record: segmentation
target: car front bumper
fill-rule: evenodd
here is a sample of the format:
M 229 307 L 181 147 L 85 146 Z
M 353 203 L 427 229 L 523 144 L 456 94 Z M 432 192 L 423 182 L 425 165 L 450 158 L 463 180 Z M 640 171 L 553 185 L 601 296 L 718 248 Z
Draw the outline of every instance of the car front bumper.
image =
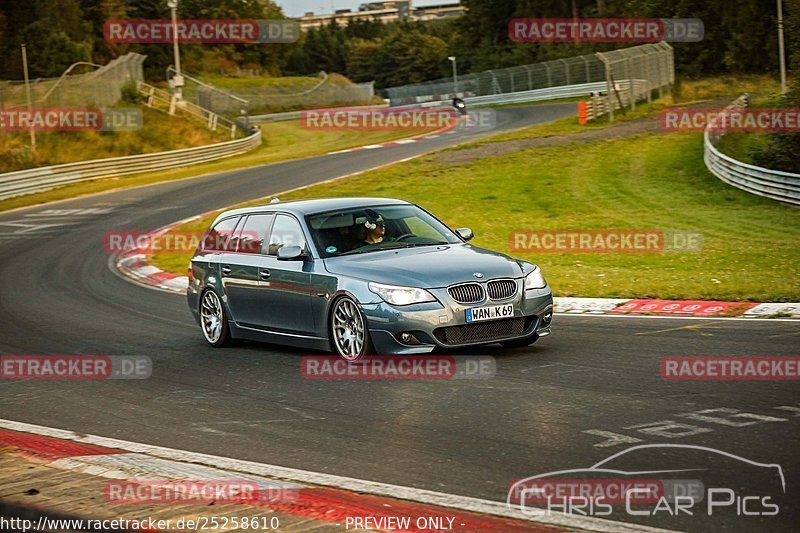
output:
M 399 306 L 394 306 L 385 302 L 362 304 L 375 350 L 379 354 L 411 355 L 483 345 L 504 341 L 549 335 L 552 318 L 553 302 L 551 289 L 547 286 L 541 289 L 519 291 L 515 297 L 506 301 L 491 301 L 473 305 L 459 304 L 450 298 L 446 289 L 434 289 L 428 290 L 437 298 L 437 302 Z M 511 303 L 514 307 L 513 318 L 490 320 L 470 323 L 466 322 L 466 309 L 499 305 Z M 414 337 L 411 342 L 403 340 L 403 332 Z

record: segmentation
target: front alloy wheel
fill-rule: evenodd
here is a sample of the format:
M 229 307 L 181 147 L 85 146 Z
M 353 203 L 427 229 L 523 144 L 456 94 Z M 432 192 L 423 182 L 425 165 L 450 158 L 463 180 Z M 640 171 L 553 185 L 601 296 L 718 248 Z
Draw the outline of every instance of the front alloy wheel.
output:
M 230 345 L 232 341 L 229 325 L 220 300 L 215 291 L 211 290 L 207 290 L 202 296 L 200 305 L 201 327 L 204 336 L 207 342 L 215 347 L 220 347 Z
M 372 351 L 372 346 L 365 320 L 356 302 L 350 298 L 345 296 L 336 301 L 333 306 L 330 315 L 331 344 L 334 352 L 349 361 L 353 361 Z

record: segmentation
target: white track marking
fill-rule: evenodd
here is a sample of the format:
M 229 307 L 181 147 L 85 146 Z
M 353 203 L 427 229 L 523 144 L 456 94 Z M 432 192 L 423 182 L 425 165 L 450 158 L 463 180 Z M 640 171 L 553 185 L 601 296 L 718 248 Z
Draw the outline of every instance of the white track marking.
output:
M 0 419 L 0 428 L 124 450 L 157 458 L 207 466 L 228 471 L 338 488 L 363 493 L 368 493 L 392 498 L 457 509 L 470 512 L 499 516 L 538 523 L 597 532 L 614 533 L 621 531 L 648 533 L 662 533 L 670 531 L 636 524 L 595 518 L 561 514 L 533 517 L 518 510 L 509 508 L 505 503 L 377 482 L 253 462 L 132 442 L 97 436 L 80 434 L 70 431 L 8 420 Z

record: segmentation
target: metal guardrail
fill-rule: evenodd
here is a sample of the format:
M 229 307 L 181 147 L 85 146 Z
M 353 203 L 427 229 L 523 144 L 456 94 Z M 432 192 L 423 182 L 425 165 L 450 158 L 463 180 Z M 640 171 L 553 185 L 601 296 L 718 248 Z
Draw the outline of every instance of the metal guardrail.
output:
M 0 200 L 49 190 L 64 185 L 78 182 L 186 166 L 215 160 L 243 153 L 261 144 L 261 130 L 256 130 L 250 135 L 243 138 L 210 145 L 155 153 L 78 162 L 0 174 Z
M 249 119 L 251 123 L 270 122 L 275 122 L 293 120 L 300 120 L 302 111 L 292 111 L 290 112 L 277 113 L 258 115 L 251 115 Z
M 800 205 L 800 174 L 796 174 L 759 167 L 741 162 L 719 151 L 714 145 L 722 133 L 707 127 L 704 133 L 704 161 L 709 171 L 722 181 L 730 185 L 754 194 L 794 205 Z M 726 111 L 746 107 L 748 100 L 747 95 L 743 95 L 726 107 Z
M 521 103 L 582 96 L 605 90 L 606 82 L 593 82 L 589 83 L 530 90 L 522 92 L 470 97 L 462 98 L 466 103 L 475 106 L 484 105 Z M 289 112 L 250 116 L 250 121 L 255 123 L 262 122 L 271 122 L 300 119 L 302 111 Z M 397 109 L 407 107 L 449 107 L 451 104 L 450 100 L 437 100 L 391 107 Z M 363 109 L 370 109 L 387 108 L 386 104 L 382 106 L 372 105 L 374 106 L 364 106 Z M 358 108 L 362 106 L 350 106 L 349 109 Z
M 585 96 L 588 94 L 605 90 L 606 86 L 606 82 L 592 82 L 582 84 L 559 86 L 512 93 L 505 93 L 492 95 L 469 97 L 462 98 L 466 103 L 472 105 L 509 104 L 540 101 L 555 99 Z

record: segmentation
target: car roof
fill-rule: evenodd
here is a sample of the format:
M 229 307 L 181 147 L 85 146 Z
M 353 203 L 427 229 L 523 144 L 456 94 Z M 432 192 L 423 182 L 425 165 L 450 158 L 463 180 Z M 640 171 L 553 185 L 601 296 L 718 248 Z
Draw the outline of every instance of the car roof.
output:
M 226 211 L 220 214 L 217 219 L 248 213 L 269 212 L 284 212 L 293 214 L 301 218 L 307 215 L 343 209 L 400 204 L 407 205 L 412 205 L 411 203 L 403 200 L 387 198 L 359 197 L 347 197 L 343 198 L 326 198 L 269 203 Z

